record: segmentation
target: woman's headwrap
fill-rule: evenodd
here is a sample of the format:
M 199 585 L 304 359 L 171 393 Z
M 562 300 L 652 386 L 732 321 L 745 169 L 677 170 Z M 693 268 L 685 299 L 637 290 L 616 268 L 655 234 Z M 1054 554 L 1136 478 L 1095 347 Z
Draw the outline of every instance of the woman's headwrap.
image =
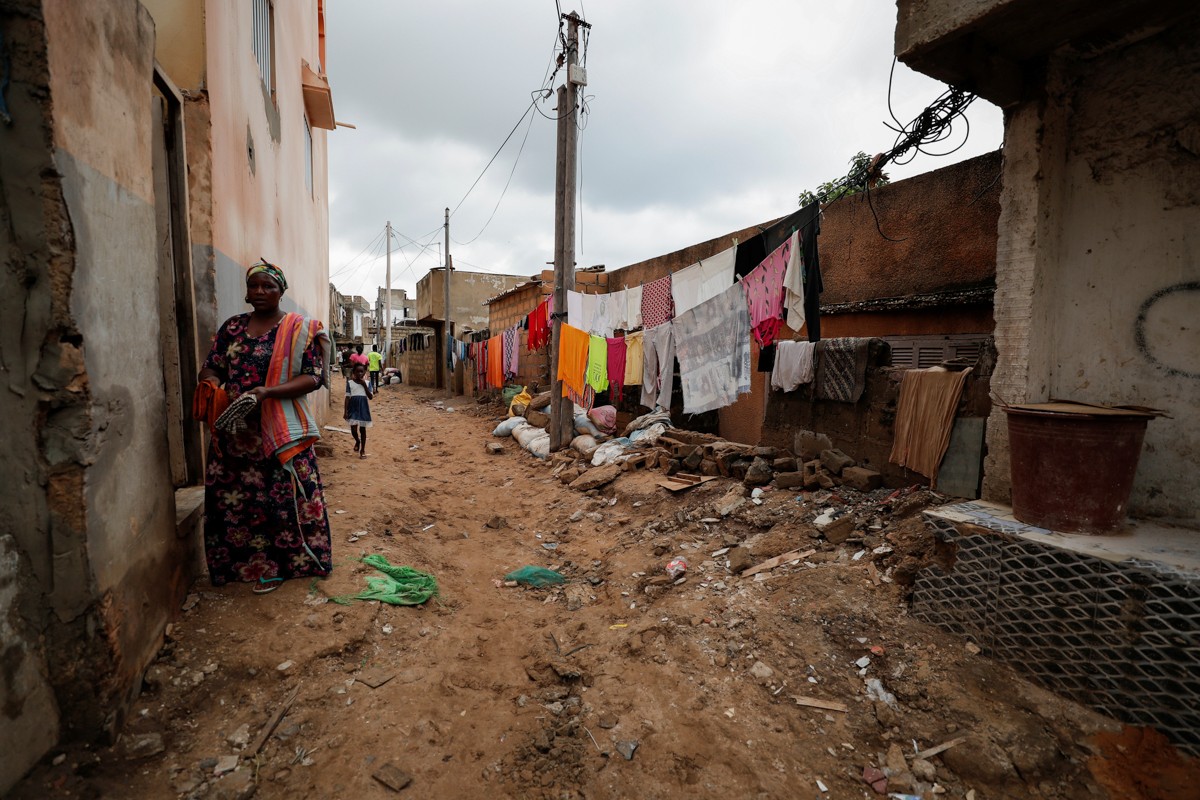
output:
M 281 268 L 263 259 L 248 268 L 246 276 L 247 281 L 254 274 L 264 273 L 274 280 L 280 287 L 281 291 L 285 291 L 288 287 L 287 281 Z

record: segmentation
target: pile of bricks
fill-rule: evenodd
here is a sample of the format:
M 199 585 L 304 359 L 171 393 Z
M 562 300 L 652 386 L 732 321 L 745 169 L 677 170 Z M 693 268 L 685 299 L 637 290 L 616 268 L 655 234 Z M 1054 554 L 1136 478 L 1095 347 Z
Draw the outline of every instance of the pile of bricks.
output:
M 818 457 L 806 460 L 774 447 L 754 446 L 731 442 L 711 434 L 672 429 L 661 435 L 658 440 L 657 464 L 668 476 L 683 471 L 708 476 L 732 477 L 752 486 L 760 486 L 772 483 L 779 489 L 816 489 L 847 485 L 864 493 L 881 487 L 882 477 L 878 471 L 860 465 L 840 450 L 829 448 L 822 450 Z

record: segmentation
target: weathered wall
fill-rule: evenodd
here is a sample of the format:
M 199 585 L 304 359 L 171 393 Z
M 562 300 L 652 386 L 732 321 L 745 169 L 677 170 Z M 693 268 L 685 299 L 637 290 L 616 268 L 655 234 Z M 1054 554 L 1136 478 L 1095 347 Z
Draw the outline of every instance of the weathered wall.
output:
M 553 283 L 531 283 L 491 302 L 488 306 L 490 322 L 488 326 L 493 335 L 498 334 L 521 321 L 541 303 L 543 299 L 551 295 L 553 290 Z M 537 383 L 541 389 L 548 388 L 551 382 L 549 376 L 549 344 L 534 353 L 527 350 L 528 330 L 518 329 L 520 352 L 518 362 L 518 372 L 515 382 L 527 386 Z
M 1174 418 L 1150 422 L 1130 505 L 1130 514 L 1192 519 L 1200 516 L 1200 477 L 1194 468 L 1200 445 L 1200 258 L 1200 24 L 1195 15 L 1159 34 L 1088 58 L 1063 49 L 1053 57 L 1044 97 L 1012 109 L 1006 120 L 1006 155 L 996 311 L 997 393 L 1012 403 L 1062 397 L 1087 401 L 1143 404 L 1168 410 Z M 989 421 L 985 494 L 1006 501 L 1010 487 L 1006 421 L 999 413 Z
M 466 329 L 477 331 L 487 328 L 489 321 L 488 307 L 484 304 L 488 299 L 528 281 L 530 276 L 524 276 L 453 270 L 451 285 L 451 317 L 454 335 L 461 337 Z M 442 320 L 444 316 L 444 268 L 432 269 L 418 281 L 416 288 L 416 319 L 421 320 Z
M 410 341 L 406 347 L 406 351 L 398 359 L 403 381 L 407 384 L 415 386 L 433 387 L 437 386 L 437 352 L 434 339 L 429 339 L 428 346 L 423 349 L 415 349 Z M 424 338 L 426 334 L 433 334 L 434 330 L 426 328 L 405 330 L 405 337 L 418 336 Z
M 929 478 L 888 461 L 894 441 L 894 427 L 899 398 L 900 382 L 905 370 L 889 368 L 887 346 L 881 342 L 872 345 L 864 392 L 859 401 L 853 404 L 813 399 L 810 387 L 803 386 L 792 392 L 769 391 L 761 443 L 794 451 L 796 430 L 807 430 L 827 435 L 834 445 L 860 463 L 880 472 L 886 485 L 894 487 L 915 484 L 929 485 Z M 974 371 L 968 378 L 956 413 L 957 417 L 985 418 L 990 410 L 989 377 L 985 371 Z
M 864 193 L 837 201 L 824 209 L 819 244 L 824 287 L 822 305 L 857 303 L 882 298 L 905 297 L 989 286 L 994 284 L 997 226 L 999 211 L 1001 156 L 997 151 L 872 190 L 869 204 Z M 880 230 L 893 241 L 880 236 Z
M 205 77 L 205 0 L 140 0 L 154 19 L 156 44 L 155 57 L 179 89 L 191 91 L 202 89 Z
M 250 4 L 236 0 L 206 0 L 207 90 L 210 98 L 211 140 L 212 244 L 215 251 L 215 317 L 218 322 L 244 310 L 244 273 L 247 266 L 262 257 L 283 267 L 290 283 L 283 306 L 323 320 L 328 317 L 328 232 L 327 131 L 312 128 L 313 190 L 306 187 L 305 111 L 301 89 L 301 61 L 318 64 L 317 0 L 275 3 L 274 53 L 277 86 L 273 97 L 263 84 L 253 54 Z
M 174 536 L 174 498 L 168 466 L 158 299 L 158 253 L 151 156 L 152 127 L 153 25 L 137 0 L 104 0 L 82 15 L 69 0 L 24 3 L 20 12 L 0 11 L 6 39 L 13 52 L 12 126 L 0 126 L 0 208 L 5 286 L 2 318 L 4 367 L 9 390 L 0 401 L 7 453 L 0 477 L 9 488 L 0 529 L 0 617 L 4 630 L 2 791 L 63 733 L 85 739 L 113 733 L 121 724 L 125 705 L 140 686 L 140 671 L 158 648 L 162 629 L 187 579 L 187 546 Z M 130 343 L 137 341 L 138 358 L 130 358 Z M 44 642 L 44 669 L 37 649 Z

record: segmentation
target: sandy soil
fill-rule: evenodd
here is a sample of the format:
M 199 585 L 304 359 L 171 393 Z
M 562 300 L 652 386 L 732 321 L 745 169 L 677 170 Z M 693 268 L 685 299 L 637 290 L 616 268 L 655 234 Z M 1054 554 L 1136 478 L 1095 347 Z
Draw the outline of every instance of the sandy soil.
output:
M 915 560 L 935 556 L 918 516 L 881 516 L 883 528 L 833 546 L 802 520 L 817 511 L 792 492 L 771 492 L 722 519 L 713 509 L 733 483 L 723 478 L 675 495 L 656 485 L 661 473 L 634 471 L 587 495 L 569 488 L 512 440 L 490 437 L 500 408 L 404 387 L 386 387 L 375 402 L 368 460 L 355 457 L 349 435 L 328 433 L 335 455 L 321 460 L 334 533 L 335 573 L 326 581 L 292 581 L 270 596 L 252 596 L 247 585 L 214 589 L 202 580 L 174 625 L 121 740 L 113 747 L 56 749 L 11 796 L 18 798 L 386 798 L 398 795 L 375 775 L 387 766 L 412 780 L 399 794 L 412 797 L 649 798 L 859 798 L 880 796 L 864 779 L 890 775 L 886 790 L 930 798 L 1167 798 L 1200 784 L 1200 769 L 1165 746 L 1031 685 L 968 643 L 908 618 L 901 579 Z M 372 571 L 355 559 L 374 552 L 437 576 L 441 596 L 422 607 L 330 603 L 327 598 L 359 591 Z M 741 544 L 755 562 L 803 547 L 814 554 L 753 577 L 735 577 L 713 552 Z M 507 572 L 528 564 L 556 569 L 569 579 L 564 588 L 532 589 L 497 585 Z M 676 586 L 663 569 L 677 555 L 689 560 L 685 581 Z M 218 759 L 237 756 L 238 769 L 217 778 Z M 287 712 L 255 753 L 267 722 L 286 706 Z M 941 754 L 916 759 L 915 752 L 957 740 Z M 830 710 L 799 704 L 795 698 L 832 704 Z M 493 440 L 504 443 L 503 454 L 484 452 Z M 1133 746 L 1159 755 L 1130 757 Z M 872 679 L 885 694 L 869 696 Z

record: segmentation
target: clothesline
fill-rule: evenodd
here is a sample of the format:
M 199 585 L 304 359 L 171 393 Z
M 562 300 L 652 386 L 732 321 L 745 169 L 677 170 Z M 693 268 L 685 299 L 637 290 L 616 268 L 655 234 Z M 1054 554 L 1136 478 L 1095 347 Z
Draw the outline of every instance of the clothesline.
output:
M 750 342 L 752 337 L 763 349 L 772 347 L 786 319 L 793 330 L 807 324 L 810 340 L 819 339 L 818 299 L 822 288 L 816 242 L 821 212 L 815 203 L 783 219 L 750 240 L 647 283 L 604 294 L 565 293 L 567 321 L 560 323 L 559 358 L 553 370 L 563 385 L 563 394 L 588 409 L 597 393 L 610 390 L 620 395 L 626 387 L 641 385 L 640 402 L 650 408 L 670 405 L 676 357 L 680 362 L 685 414 L 725 407 L 750 390 Z M 479 385 L 499 389 L 519 372 L 520 329 L 528 330 L 526 349 L 531 352 L 547 345 L 556 311 L 549 296 L 521 321 L 483 341 L 470 343 L 447 341 L 449 364 L 466 358 L 474 361 Z M 813 369 L 796 370 L 796 352 L 788 348 L 779 362 L 789 384 Z M 805 355 L 810 366 L 813 362 L 811 350 Z

